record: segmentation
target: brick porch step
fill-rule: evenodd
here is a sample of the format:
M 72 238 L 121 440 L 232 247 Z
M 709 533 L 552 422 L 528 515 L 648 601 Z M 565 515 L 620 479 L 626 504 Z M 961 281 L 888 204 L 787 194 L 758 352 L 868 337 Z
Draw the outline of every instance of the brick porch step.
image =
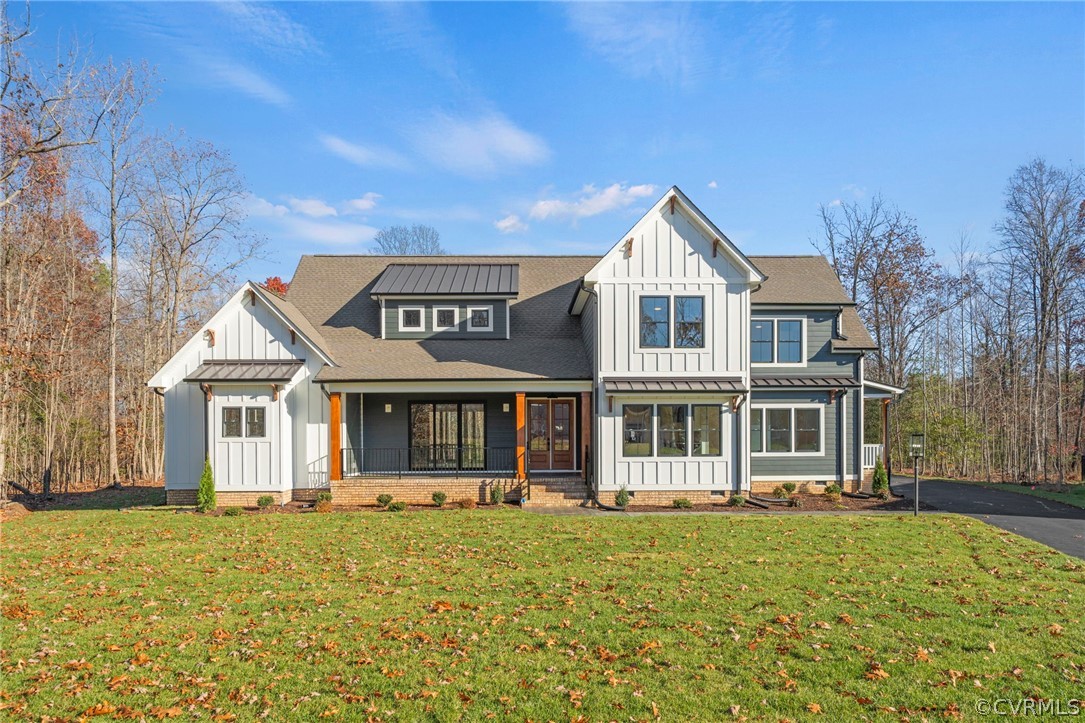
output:
M 589 489 L 586 483 L 580 478 L 531 478 L 530 485 L 530 498 L 524 506 L 580 506 L 586 504 L 589 498 Z

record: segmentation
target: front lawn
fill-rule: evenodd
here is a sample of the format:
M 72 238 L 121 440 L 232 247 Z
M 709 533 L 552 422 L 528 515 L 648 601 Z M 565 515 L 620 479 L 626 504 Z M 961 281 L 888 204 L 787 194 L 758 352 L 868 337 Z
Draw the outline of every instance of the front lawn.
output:
M 685 720 L 812 718 L 976 718 L 976 700 L 1024 697 L 1068 701 L 1085 685 L 1085 567 L 1066 556 L 973 520 L 947 516 L 745 516 L 549 517 L 516 510 L 427 513 L 349 513 L 208 517 L 164 511 L 97 511 L 38 512 L 3 526 L 0 708 L 17 720 L 87 716 L 234 720 L 335 717 L 346 719 Z

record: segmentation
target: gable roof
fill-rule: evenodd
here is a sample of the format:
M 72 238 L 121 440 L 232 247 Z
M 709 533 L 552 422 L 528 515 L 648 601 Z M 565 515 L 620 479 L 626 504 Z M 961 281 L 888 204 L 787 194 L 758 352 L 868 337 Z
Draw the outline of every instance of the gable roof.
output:
M 372 296 L 391 295 L 483 295 L 516 296 L 519 290 L 519 264 L 445 263 L 423 263 L 411 264 L 397 263 L 388 265 L 375 283 L 371 292 Z
M 250 286 L 256 291 L 265 302 L 274 309 L 293 330 L 304 338 L 308 340 L 310 346 L 329 361 L 332 361 L 327 345 L 318 329 L 297 309 L 295 305 L 279 294 L 263 287 L 258 284 L 250 282 Z
M 751 304 L 814 305 L 854 306 L 853 300 L 849 297 L 827 259 L 819 255 L 796 255 L 792 256 L 756 256 L 751 258 L 768 277 L 751 297 Z
M 337 366 L 324 368 L 317 376 L 318 381 L 361 381 L 483 379 L 591 379 L 590 365 L 581 337 L 579 319 L 566 314 L 568 300 L 582 277 L 598 260 L 598 256 L 441 257 L 442 264 L 518 265 L 518 297 L 510 303 L 510 340 L 482 339 L 400 340 L 381 338 L 381 305 L 370 297 L 380 276 L 390 264 L 413 266 L 434 264 L 434 257 L 308 255 L 301 258 L 285 298 L 318 328 Z

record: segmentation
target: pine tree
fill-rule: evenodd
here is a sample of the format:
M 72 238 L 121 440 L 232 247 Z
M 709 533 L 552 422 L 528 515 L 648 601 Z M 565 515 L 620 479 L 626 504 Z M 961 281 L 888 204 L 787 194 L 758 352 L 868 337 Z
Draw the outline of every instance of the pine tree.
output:
M 197 496 L 197 510 L 201 512 L 207 512 L 216 508 L 216 497 L 214 479 L 212 469 L 210 463 L 209 458 L 205 458 L 205 465 L 200 480 Z

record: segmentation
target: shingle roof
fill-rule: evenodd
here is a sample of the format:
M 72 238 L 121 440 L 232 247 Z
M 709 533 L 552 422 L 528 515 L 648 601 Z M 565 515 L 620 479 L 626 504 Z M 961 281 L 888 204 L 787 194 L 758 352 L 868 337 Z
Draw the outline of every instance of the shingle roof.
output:
M 304 361 L 286 360 L 214 360 L 205 362 L 185 378 L 185 382 L 230 382 L 237 383 L 258 382 L 265 383 L 290 381 L 303 365 Z
M 844 307 L 842 314 L 841 332 L 847 337 L 843 339 L 832 339 L 831 344 L 831 351 L 854 351 L 877 350 L 877 346 L 864 323 L 861 319 L 855 307 Z
M 828 260 L 822 256 L 751 256 L 750 260 L 769 277 L 751 297 L 751 304 L 850 305 L 854 303 L 844 289 Z
M 607 393 L 641 393 L 664 392 L 699 393 L 732 393 L 745 391 L 741 378 L 730 378 L 717 377 L 692 379 L 674 378 L 664 378 L 610 379 L 604 380 L 604 386 Z
M 374 380 L 524 379 L 590 379 L 590 364 L 581 338 L 580 319 L 567 314 L 567 304 L 582 276 L 598 261 L 598 257 L 568 256 L 508 257 L 441 257 L 442 264 L 519 265 L 519 295 L 510 305 L 510 340 L 451 339 L 447 340 L 381 340 L 379 305 L 370 297 L 377 280 L 389 264 L 433 264 L 433 257 L 366 256 L 302 256 L 286 298 L 318 328 L 338 366 L 324 368 L 316 377 L 321 381 Z
M 408 264 L 396 263 L 387 266 L 374 285 L 371 294 L 375 296 L 382 295 L 485 295 L 516 296 L 519 291 L 519 268 L 517 264 L 449 263 L 422 263 Z
M 295 330 L 319 348 L 325 354 L 332 356 L 320 332 L 300 310 L 292 303 L 279 294 L 253 283 L 264 299 L 284 316 Z

